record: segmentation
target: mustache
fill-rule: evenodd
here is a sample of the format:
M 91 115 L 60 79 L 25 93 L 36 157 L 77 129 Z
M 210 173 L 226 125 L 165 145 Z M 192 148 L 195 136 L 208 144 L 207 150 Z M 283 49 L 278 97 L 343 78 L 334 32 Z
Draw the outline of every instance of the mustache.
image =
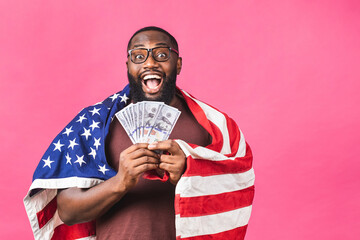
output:
M 174 70 L 167 75 L 168 76 L 163 75 L 163 88 L 161 91 L 160 95 L 156 98 L 149 99 L 146 97 L 144 92 L 142 88 L 142 79 L 136 76 L 133 76 L 128 70 L 127 73 L 130 86 L 130 97 L 133 101 L 134 103 L 142 101 L 158 101 L 163 102 L 167 104 L 171 104 L 170 103 L 173 98 L 175 94 L 176 89 L 176 85 L 177 73 L 175 68 Z M 143 72 L 141 73 L 143 74 L 148 71 L 148 70 Z

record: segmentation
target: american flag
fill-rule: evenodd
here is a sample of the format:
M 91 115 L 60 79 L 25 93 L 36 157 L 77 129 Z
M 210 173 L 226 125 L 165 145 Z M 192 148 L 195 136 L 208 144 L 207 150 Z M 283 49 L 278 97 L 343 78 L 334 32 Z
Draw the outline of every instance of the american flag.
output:
M 196 99 L 182 89 L 181 91 L 190 109 L 198 121 L 212 136 L 212 143 L 206 147 L 189 144 L 181 140 L 176 140 L 187 157 L 187 168 L 176 187 L 175 206 L 176 231 L 177 239 L 195 240 L 200 239 L 244 239 L 251 212 L 252 203 L 254 195 L 254 172 L 252 166 L 252 153 L 236 123 L 225 114 L 206 104 Z M 112 120 L 116 113 L 127 105 L 130 89 L 127 85 L 122 91 L 114 94 L 101 102 L 82 110 L 55 138 L 45 153 L 35 171 L 30 189 L 24 199 L 24 203 L 34 235 L 35 239 L 96 239 L 95 221 L 67 226 L 60 219 L 57 212 L 56 198 L 57 190 L 70 187 L 87 188 L 94 186 L 114 176 L 116 172 L 106 163 L 104 143 Z

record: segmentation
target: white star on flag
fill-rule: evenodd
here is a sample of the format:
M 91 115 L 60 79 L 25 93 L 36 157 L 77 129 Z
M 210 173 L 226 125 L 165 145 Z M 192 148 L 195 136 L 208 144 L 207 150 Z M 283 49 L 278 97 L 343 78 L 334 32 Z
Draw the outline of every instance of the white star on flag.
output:
M 81 156 L 81 157 L 77 155 L 76 154 L 77 160 L 73 163 L 79 163 L 80 167 L 81 167 L 84 162 L 86 165 L 86 163 L 83 159 L 84 156 Z
M 51 163 L 55 161 L 51 161 L 50 158 L 50 157 L 49 155 L 47 159 L 42 159 L 45 163 L 43 167 L 44 168 L 45 166 L 49 166 L 47 167 L 51 168 Z
M 97 138 L 94 138 L 95 143 L 94 144 L 94 148 L 95 146 L 97 151 L 99 149 L 97 148 L 101 145 L 100 140 L 101 139 L 100 136 L 97 140 Z
M 94 108 L 95 109 L 88 111 L 92 113 L 92 117 L 93 116 L 96 114 L 100 115 L 99 110 L 102 108 L 98 108 L 98 110 L 95 106 Z
M 65 145 L 63 144 L 61 144 L 60 139 L 59 139 L 57 143 L 52 143 L 56 146 L 55 147 L 53 151 L 58 150 L 61 152 L 61 147 Z
M 66 160 L 66 164 L 70 163 L 68 164 L 72 165 L 71 160 L 71 156 L 70 158 L 69 153 L 67 153 L 66 157 L 65 155 Z
M 120 96 L 121 100 L 121 102 L 127 103 L 125 102 L 129 99 L 126 95 L 126 94 L 125 92 L 123 96 Z
M 112 99 L 112 103 L 117 97 L 118 99 L 119 94 L 116 93 L 110 97 Z
M 85 116 L 85 112 L 83 115 L 79 117 L 79 119 L 75 122 L 79 122 L 82 123 L 83 120 L 87 119 Z
M 73 150 L 75 145 L 80 145 L 74 141 L 76 141 L 76 138 L 72 139 L 74 140 L 69 140 L 69 144 L 68 148 L 71 148 Z
M 65 133 L 68 137 L 70 133 L 73 132 L 72 127 L 74 126 L 69 127 L 71 128 L 66 128 L 65 132 L 63 132 L 64 135 Z
M 104 163 L 104 166 L 100 167 L 102 166 L 98 165 L 99 167 L 98 171 L 102 172 L 105 176 L 105 172 L 110 170 L 108 168 L 107 170 Z
M 89 127 L 90 127 L 92 128 L 92 132 L 95 128 L 100 128 L 98 125 L 101 123 L 99 122 L 95 122 L 94 119 L 92 123 Z
M 94 160 L 96 156 L 96 152 L 95 149 L 94 149 L 90 147 L 91 151 L 88 155 L 89 155 L 93 156 Z
M 82 136 L 85 136 L 86 140 L 88 140 L 88 137 L 91 136 L 90 129 L 86 129 L 84 126 L 83 130 L 84 128 L 84 133 L 80 135 Z

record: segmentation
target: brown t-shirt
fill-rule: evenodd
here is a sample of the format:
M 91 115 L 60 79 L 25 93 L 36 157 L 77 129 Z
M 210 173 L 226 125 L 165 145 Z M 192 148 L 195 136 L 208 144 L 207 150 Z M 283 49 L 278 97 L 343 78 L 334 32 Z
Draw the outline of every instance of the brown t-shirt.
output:
M 132 189 L 116 204 L 105 214 L 96 221 L 96 234 L 98 240 L 107 239 L 122 239 L 127 240 L 131 239 L 142 240 L 152 239 L 163 240 L 175 239 L 175 215 L 174 206 L 175 186 L 168 182 L 162 182 L 158 180 L 149 180 L 141 177 L 137 185 Z M 210 145 L 211 141 L 211 135 L 197 122 L 181 95 L 176 95 L 176 102 L 172 105 L 180 110 L 181 114 L 169 138 L 170 139 L 179 139 L 202 146 Z M 105 148 L 107 160 L 114 169 L 118 169 L 120 153 L 132 144 L 125 131 L 118 121 L 114 120 L 110 126 L 109 133 L 106 139 Z

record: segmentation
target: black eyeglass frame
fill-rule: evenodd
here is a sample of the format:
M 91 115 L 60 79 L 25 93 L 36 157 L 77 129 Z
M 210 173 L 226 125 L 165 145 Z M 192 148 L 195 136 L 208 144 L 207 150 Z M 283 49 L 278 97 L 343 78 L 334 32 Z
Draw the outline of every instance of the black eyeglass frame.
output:
M 153 55 L 153 50 L 159 48 L 167 48 L 169 49 L 169 53 L 172 51 L 179 55 L 179 52 L 177 50 L 170 47 L 166 47 L 160 46 L 159 47 L 155 47 L 150 49 L 146 48 L 137 48 L 128 50 L 128 57 L 131 56 L 131 52 L 135 50 L 147 50 L 147 55 L 145 59 L 141 62 L 137 63 L 133 61 L 131 57 L 130 58 L 131 61 L 135 64 L 141 64 L 145 62 L 147 61 L 145 60 L 147 60 L 149 56 L 149 52 L 151 52 L 151 55 L 155 61 L 160 62 L 164 62 L 169 60 L 170 58 L 170 53 L 169 55 L 169 59 L 168 57 L 167 59 L 163 61 L 159 61 L 154 58 Z

